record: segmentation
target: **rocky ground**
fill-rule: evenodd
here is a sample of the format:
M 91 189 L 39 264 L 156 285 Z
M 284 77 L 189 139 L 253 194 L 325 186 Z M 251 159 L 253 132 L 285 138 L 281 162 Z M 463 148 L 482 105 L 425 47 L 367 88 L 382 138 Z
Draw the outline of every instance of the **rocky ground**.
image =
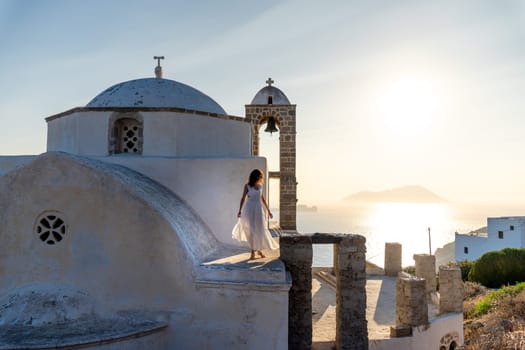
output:
M 465 350 L 490 350 L 525 349 L 525 290 L 515 295 L 505 295 L 490 302 L 489 310 L 486 314 L 480 315 L 477 311 L 476 305 L 486 297 L 490 290 L 476 283 L 466 282 L 465 287 L 464 316 L 464 324 Z

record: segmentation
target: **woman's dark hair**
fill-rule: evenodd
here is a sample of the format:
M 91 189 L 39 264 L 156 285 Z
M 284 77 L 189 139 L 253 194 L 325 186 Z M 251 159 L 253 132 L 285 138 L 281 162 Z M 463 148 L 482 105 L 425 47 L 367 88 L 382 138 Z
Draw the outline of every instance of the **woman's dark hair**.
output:
M 248 184 L 250 187 L 254 187 L 259 180 L 263 178 L 263 175 L 261 171 L 257 169 L 255 169 L 250 173 L 249 177 Z

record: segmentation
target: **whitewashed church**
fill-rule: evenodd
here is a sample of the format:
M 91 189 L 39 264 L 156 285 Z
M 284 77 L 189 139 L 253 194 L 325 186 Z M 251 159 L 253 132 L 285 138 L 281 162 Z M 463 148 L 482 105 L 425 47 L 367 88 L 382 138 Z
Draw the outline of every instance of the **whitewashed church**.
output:
M 459 269 L 440 270 L 440 284 L 444 286 L 437 311 L 429 314 L 428 297 L 435 292 L 435 263 L 432 256 L 420 258 L 423 278 L 371 278 L 382 287 L 367 289 L 366 260 L 366 239 L 362 235 L 321 233 L 296 234 L 296 108 L 270 78 L 245 108 L 245 117 L 230 116 L 215 100 L 186 84 L 163 78 L 160 62 L 155 69 L 156 77 L 123 82 L 106 89 L 85 105 L 46 118 L 48 129 L 47 152 L 37 156 L 0 156 L 0 350 L 35 349 L 171 350 L 176 349 L 309 349 L 312 345 L 312 244 L 330 244 L 334 246 L 335 347 L 339 349 L 421 349 L 454 349 L 463 342 L 462 321 L 461 275 Z M 258 167 L 270 178 L 279 179 L 279 201 L 280 253 L 260 260 L 249 260 L 249 248 L 241 246 L 230 236 L 237 217 L 242 189 L 250 172 Z M 265 158 L 259 157 L 259 131 L 264 124 L 270 132 L 279 130 L 279 170 L 268 171 Z M 395 274 L 401 270 L 401 249 L 399 245 Z M 372 307 L 367 309 L 369 293 Z M 369 343 L 369 325 L 373 337 Z
M 37 156 L 0 156 L 0 349 L 84 348 L 98 349 L 285 349 L 288 345 L 288 294 L 291 284 L 282 261 L 276 258 L 247 262 L 244 249 L 231 239 L 243 186 L 250 171 L 256 167 L 267 173 L 265 158 L 257 156 L 257 132 L 262 124 L 273 118 L 284 133 L 289 128 L 294 140 L 281 136 L 282 142 L 293 141 L 293 154 L 288 155 L 280 172 L 273 173 L 290 192 L 282 191 L 281 227 L 295 230 L 295 179 L 295 126 L 285 120 L 295 116 L 295 108 L 270 79 L 247 107 L 252 117 L 231 116 L 214 100 L 193 87 L 162 77 L 162 69 L 158 64 L 155 78 L 136 79 L 117 84 L 100 93 L 87 104 L 46 118 L 48 129 L 47 152 Z M 275 109 L 273 114 L 261 114 L 270 107 Z

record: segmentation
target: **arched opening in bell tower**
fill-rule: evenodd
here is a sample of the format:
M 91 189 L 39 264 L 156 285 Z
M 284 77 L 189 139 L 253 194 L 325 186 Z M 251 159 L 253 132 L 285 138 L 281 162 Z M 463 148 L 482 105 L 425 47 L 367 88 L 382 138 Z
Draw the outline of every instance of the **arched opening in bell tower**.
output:
M 274 175 L 279 172 L 280 166 L 280 142 L 279 123 L 275 122 L 277 131 L 271 133 L 264 131 L 268 129 L 269 119 L 270 117 L 262 119 L 258 129 L 259 141 L 259 155 L 266 158 L 267 162 L 267 177 L 266 181 L 267 191 L 267 197 L 268 203 L 274 215 L 272 221 L 279 222 L 280 188 L 280 184 L 279 177 Z

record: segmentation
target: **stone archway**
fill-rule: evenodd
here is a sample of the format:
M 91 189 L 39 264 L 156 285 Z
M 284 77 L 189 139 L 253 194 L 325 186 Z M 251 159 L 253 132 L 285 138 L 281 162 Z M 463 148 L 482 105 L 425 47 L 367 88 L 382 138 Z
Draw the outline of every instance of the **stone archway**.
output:
M 296 138 L 295 105 L 246 105 L 246 119 L 251 122 L 252 140 L 252 155 L 256 156 L 259 155 L 259 149 L 260 139 L 259 134 L 261 126 L 270 118 L 274 118 L 279 128 L 279 171 L 273 172 L 268 177 L 279 179 L 279 199 L 280 205 L 279 209 L 280 227 L 286 231 L 296 231 L 296 214 L 297 192 L 296 169 Z
M 285 263 L 287 270 L 291 273 L 292 285 L 289 294 L 289 318 L 288 325 L 289 349 L 312 349 L 312 297 L 311 293 L 312 279 L 312 244 L 335 244 L 334 252 L 336 283 L 336 349 L 341 350 L 368 350 L 368 333 L 366 315 L 366 240 L 362 235 L 316 233 L 311 235 L 283 234 L 280 239 L 280 257 Z

